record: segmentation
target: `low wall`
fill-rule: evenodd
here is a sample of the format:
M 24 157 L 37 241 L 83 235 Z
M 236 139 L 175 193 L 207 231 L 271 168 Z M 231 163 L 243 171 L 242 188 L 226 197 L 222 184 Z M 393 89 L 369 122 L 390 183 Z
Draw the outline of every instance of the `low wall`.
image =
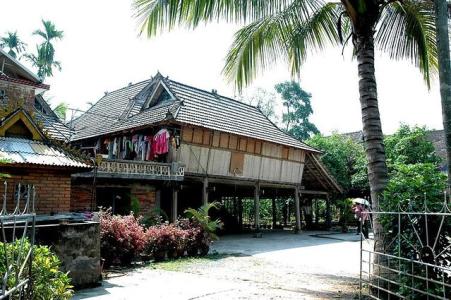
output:
M 63 271 L 68 272 L 72 280 L 71 283 L 76 288 L 80 288 L 98 285 L 101 279 L 100 252 L 100 228 L 98 222 L 81 222 L 77 223 L 68 223 L 41 225 L 36 225 L 36 243 L 51 246 L 52 251 L 60 258 L 62 265 Z

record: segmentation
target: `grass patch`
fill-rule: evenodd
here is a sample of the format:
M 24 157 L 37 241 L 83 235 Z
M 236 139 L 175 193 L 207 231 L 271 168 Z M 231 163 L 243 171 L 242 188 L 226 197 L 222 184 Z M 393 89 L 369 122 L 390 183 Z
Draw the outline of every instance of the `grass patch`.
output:
M 203 257 L 185 257 L 177 259 L 160 262 L 155 262 L 150 264 L 150 268 L 157 269 L 168 271 L 180 271 L 190 265 L 195 264 L 210 263 L 208 262 L 220 260 L 228 257 L 232 257 L 241 256 L 240 254 L 228 254 L 222 253 L 214 252 Z

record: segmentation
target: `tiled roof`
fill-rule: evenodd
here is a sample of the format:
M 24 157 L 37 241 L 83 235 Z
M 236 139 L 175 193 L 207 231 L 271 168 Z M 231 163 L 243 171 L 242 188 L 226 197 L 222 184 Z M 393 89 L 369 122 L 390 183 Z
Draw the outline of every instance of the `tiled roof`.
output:
M 73 125 L 76 132 L 75 140 L 97 136 L 115 131 L 116 130 L 114 126 L 118 123 L 121 116 L 124 112 L 132 99 L 143 89 L 149 84 L 151 80 L 147 80 L 142 82 L 134 84 L 106 94 L 85 113 L 73 121 Z
M 205 91 L 174 81 L 169 81 L 169 86 L 179 100 L 184 102 L 176 116 L 176 120 L 183 123 L 199 126 L 211 129 L 254 138 L 285 145 L 317 152 L 317 150 L 299 141 L 281 130 L 261 113 L 260 109 L 233 99 L 221 96 L 215 93 Z
M 110 93 L 102 98 L 87 112 L 74 121 L 76 133 L 73 140 L 79 140 L 147 125 L 163 121 L 170 110 L 176 122 L 182 123 L 254 138 L 316 152 L 318 151 L 287 134 L 281 130 L 261 113 L 257 108 L 236 100 L 180 83 L 158 75 L 154 79 L 141 82 Z M 165 102 L 143 110 L 143 106 L 151 93 L 153 88 L 160 80 L 164 82 L 176 99 L 170 102 Z
M 52 138 L 62 141 L 69 142 L 71 135 L 71 131 L 68 126 L 62 123 L 56 116 L 45 114 L 39 110 L 35 110 L 35 117 L 38 121 L 42 122 L 44 129 L 48 134 Z
M 85 168 L 90 168 L 90 166 L 79 160 L 59 150 L 53 146 L 42 142 L 19 138 L 5 137 L 0 137 L 0 159 L 4 160 L 8 163 L 17 164 L 29 164 L 64 167 Z

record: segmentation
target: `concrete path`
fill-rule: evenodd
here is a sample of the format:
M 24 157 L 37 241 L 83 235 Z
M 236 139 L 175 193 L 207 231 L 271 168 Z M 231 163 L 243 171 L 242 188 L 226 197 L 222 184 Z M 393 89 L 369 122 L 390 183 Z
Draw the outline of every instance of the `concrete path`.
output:
M 187 264 L 176 271 L 168 271 L 146 267 L 135 270 L 121 276 L 105 280 L 102 286 L 94 289 L 79 291 L 73 299 L 86 299 L 95 300 L 112 299 L 116 300 L 123 299 L 251 299 L 329 299 L 334 298 L 353 299 L 357 293 L 359 265 L 359 237 L 354 234 L 328 234 L 324 232 L 308 232 L 297 235 L 287 232 L 263 234 L 263 238 L 253 238 L 248 235 L 226 236 L 214 244 L 212 251 L 229 254 L 216 259 L 199 261 Z

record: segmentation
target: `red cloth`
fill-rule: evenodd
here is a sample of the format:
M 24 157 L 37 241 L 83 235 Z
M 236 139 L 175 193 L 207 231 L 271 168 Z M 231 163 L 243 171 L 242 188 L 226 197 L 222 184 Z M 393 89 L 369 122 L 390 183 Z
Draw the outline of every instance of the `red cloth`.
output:
M 168 137 L 169 133 L 165 130 L 164 130 L 154 137 L 154 142 L 153 140 L 152 148 L 154 149 L 154 153 L 158 155 L 168 153 L 169 149 L 168 142 L 169 142 Z

